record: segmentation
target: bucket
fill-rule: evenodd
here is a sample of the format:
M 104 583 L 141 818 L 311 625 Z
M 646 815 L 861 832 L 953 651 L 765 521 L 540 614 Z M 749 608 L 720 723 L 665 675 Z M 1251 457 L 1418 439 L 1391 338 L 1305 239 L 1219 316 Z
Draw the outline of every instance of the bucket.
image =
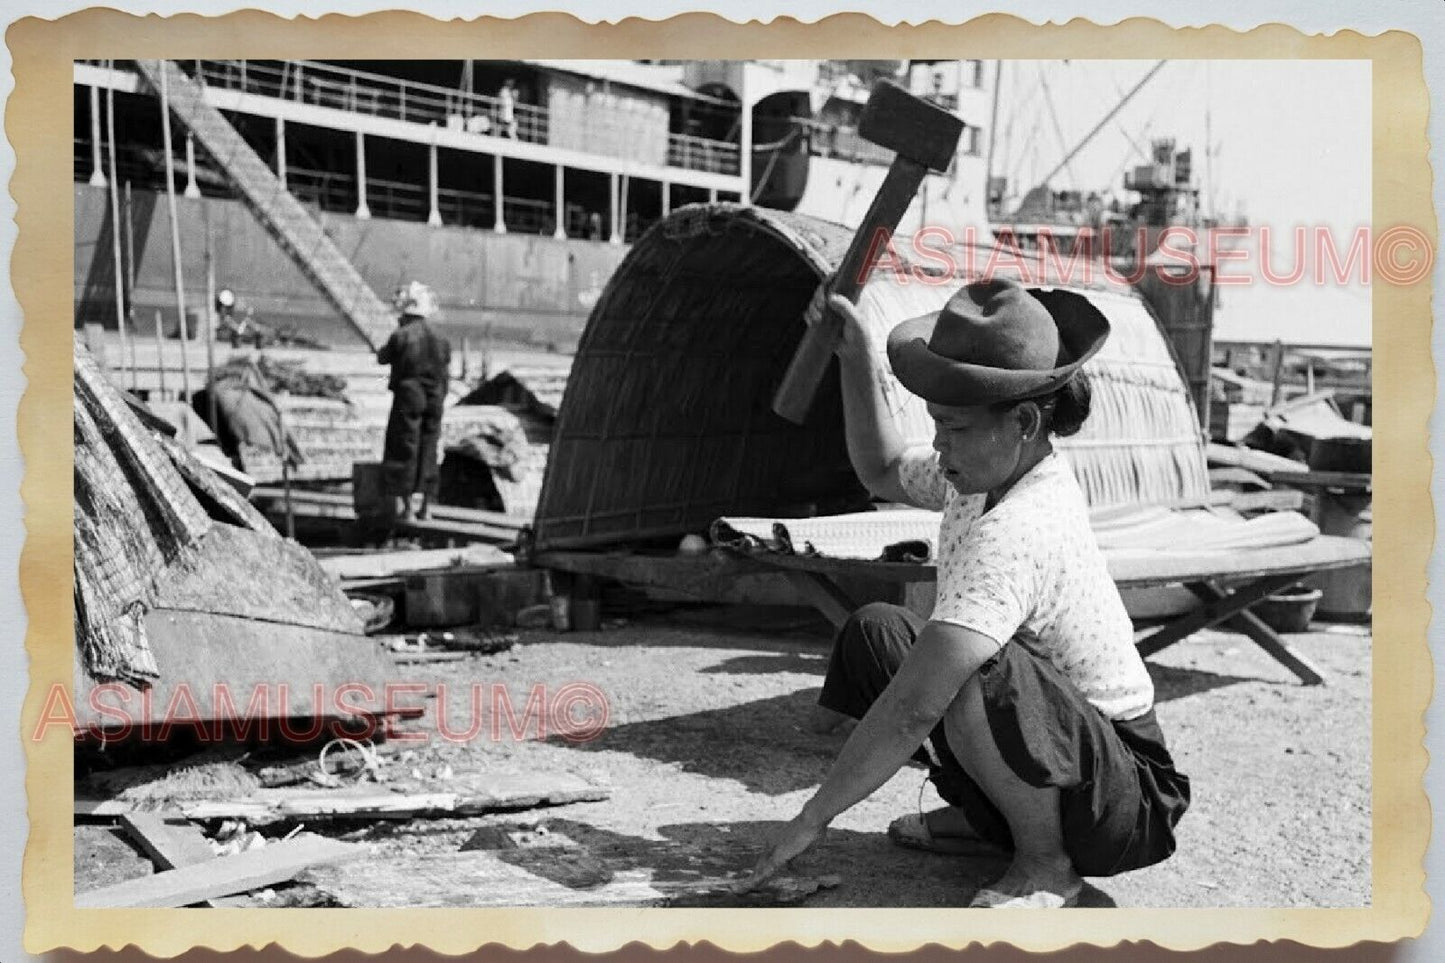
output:
M 1278 633 L 1295 633 L 1307 631 L 1323 593 L 1320 589 L 1299 585 L 1295 585 L 1269 596 L 1252 606 L 1250 611 Z

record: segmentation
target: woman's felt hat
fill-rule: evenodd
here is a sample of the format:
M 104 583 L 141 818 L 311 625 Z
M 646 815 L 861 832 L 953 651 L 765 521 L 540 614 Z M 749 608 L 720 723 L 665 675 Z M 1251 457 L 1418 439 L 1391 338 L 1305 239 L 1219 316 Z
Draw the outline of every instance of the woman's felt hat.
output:
M 1109 322 L 1083 295 L 1060 289 L 1028 289 L 1013 279 L 997 278 L 965 285 L 938 311 L 902 322 L 888 335 L 887 352 L 895 375 L 908 390 L 929 402 L 954 406 L 973 406 L 1016 401 L 1048 395 L 1065 384 L 1108 338 Z

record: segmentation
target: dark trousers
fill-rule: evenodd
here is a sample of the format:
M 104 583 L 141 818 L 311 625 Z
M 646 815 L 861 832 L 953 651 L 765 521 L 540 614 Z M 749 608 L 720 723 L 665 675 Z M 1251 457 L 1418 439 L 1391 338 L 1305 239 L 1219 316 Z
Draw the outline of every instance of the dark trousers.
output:
M 1139 718 L 1114 722 L 1098 711 L 1061 671 L 1013 640 L 977 670 L 991 737 L 1013 772 L 1028 785 L 1060 789 L 1065 848 L 1081 875 L 1105 876 L 1150 865 L 1168 857 L 1175 849 L 1173 828 L 1189 804 L 1189 779 L 1175 770 L 1152 710 Z M 856 718 L 862 718 L 902 665 L 926 622 L 900 606 L 875 603 L 857 610 L 838 634 L 818 704 Z M 948 743 L 941 720 L 928 737 L 933 757 L 921 746 L 913 758 L 926 765 L 941 799 L 960 808 L 978 835 L 1005 848 L 1014 845 L 1005 817 L 966 772 Z
M 386 430 L 383 460 L 383 473 L 388 491 L 395 495 L 405 496 L 415 492 L 424 493 L 430 500 L 436 493 L 438 472 L 437 451 L 440 434 L 444 397 L 442 392 L 414 380 L 404 380 L 393 387 L 393 402 Z

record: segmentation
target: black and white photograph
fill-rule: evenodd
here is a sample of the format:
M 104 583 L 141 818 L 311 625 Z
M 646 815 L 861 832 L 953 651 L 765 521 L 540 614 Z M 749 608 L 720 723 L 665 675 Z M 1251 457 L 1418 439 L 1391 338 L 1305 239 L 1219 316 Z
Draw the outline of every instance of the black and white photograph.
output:
M 74 686 L 46 693 L 43 720 L 74 735 L 73 905 L 84 908 L 1360 908 L 1373 902 L 1372 325 L 1371 299 L 1372 285 L 1408 283 L 1420 232 L 1380 240 L 1372 219 L 1371 63 L 1330 59 L 84 59 L 73 61 Z

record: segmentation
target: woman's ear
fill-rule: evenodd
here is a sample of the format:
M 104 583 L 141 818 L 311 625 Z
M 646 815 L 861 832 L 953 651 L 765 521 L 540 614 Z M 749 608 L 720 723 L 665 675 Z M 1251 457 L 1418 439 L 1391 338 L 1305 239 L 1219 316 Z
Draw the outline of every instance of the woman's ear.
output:
M 1019 422 L 1020 435 L 1023 441 L 1028 442 L 1034 440 L 1041 431 L 1043 419 L 1041 410 L 1038 404 L 1031 400 L 1027 400 L 1017 405 L 1014 410 Z

